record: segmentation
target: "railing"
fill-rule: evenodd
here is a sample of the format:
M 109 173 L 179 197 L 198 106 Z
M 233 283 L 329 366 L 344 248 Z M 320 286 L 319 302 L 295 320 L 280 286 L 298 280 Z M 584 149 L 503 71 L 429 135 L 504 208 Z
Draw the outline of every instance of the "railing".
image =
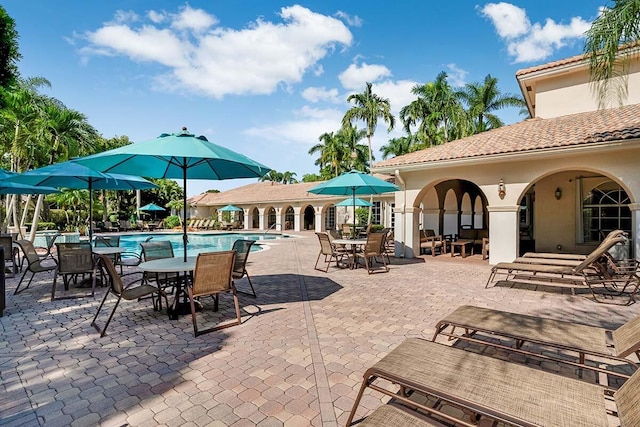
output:
M 263 235 L 264 236 L 266 236 L 269 231 L 275 228 L 275 227 L 279 224 L 275 223 L 271 226 L 270 226 L 268 230 L 267 229 Z

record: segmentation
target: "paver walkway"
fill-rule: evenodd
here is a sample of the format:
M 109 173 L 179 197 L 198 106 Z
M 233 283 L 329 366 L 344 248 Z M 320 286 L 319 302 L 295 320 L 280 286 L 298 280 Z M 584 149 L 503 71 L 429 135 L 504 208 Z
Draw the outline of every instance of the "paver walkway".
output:
M 13 297 L 17 279 L 7 280 L 7 307 L 0 321 L 0 424 L 11 426 L 103 425 L 108 426 L 207 426 L 344 426 L 365 370 L 407 337 L 432 337 L 435 323 L 463 303 L 585 323 L 612 328 L 640 314 L 640 303 L 625 307 L 597 304 L 584 298 L 558 293 L 484 286 L 490 267 L 476 255 L 465 259 L 446 256 L 392 259 L 390 273 L 368 275 L 364 269 L 353 270 L 330 268 L 328 274 L 313 270 L 319 246 L 313 233 L 299 233 L 300 238 L 271 242 L 268 250 L 250 254 L 248 269 L 259 297 L 240 296 L 244 324 L 194 339 L 189 315 L 170 322 L 164 313 L 154 312 L 149 301 L 122 303 L 104 339 L 89 325 L 105 290 L 101 288 L 94 298 L 50 302 L 51 275 L 44 274 L 26 291 Z M 234 317 L 231 298 L 223 296 L 219 313 L 214 314 L 210 308 L 201 314 L 208 321 Z M 378 394 L 366 393 L 357 416 L 365 415 L 383 402 Z M 238 283 L 239 289 L 246 285 L 245 278 Z

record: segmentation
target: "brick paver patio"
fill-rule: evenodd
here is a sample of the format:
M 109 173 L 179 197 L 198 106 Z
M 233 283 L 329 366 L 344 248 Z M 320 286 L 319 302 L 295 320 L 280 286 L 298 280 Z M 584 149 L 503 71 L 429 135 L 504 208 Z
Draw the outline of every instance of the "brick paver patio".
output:
M 326 274 L 313 269 L 320 244 L 312 233 L 298 233 L 300 237 L 272 242 L 267 250 L 251 254 L 247 268 L 259 297 L 240 296 L 244 324 L 194 338 L 189 315 L 170 322 L 164 312 L 153 312 L 150 301 L 121 303 L 104 339 L 89 325 L 105 290 L 100 287 L 95 298 L 50 301 L 52 275 L 40 274 L 28 290 L 16 296 L 12 295 L 20 275 L 7 280 L 7 307 L 0 323 L 0 425 L 143 426 L 159 425 L 176 426 L 344 426 L 365 370 L 409 336 L 431 338 L 437 321 L 463 303 L 613 328 L 640 314 L 640 303 L 628 307 L 599 304 L 582 297 L 560 292 L 493 287 L 483 288 L 491 267 L 477 255 L 463 259 L 444 256 L 392 260 L 389 273 L 368 275 L 364 269 L 353 270 L 332 268 Z M 208 322 L 234 317 L 230 296 L 222 296 L 220 311 L 215 315 L 210 308 L 201 314 Z M 356 417 L 362 417 L 385 401 L 375 391 L 366 393 Z M 575 372 L 552 363 L 529 362 L 571 376 Z M 103 310 L 102 324 L 110 310 Z M 242 289 L 246 278 L 237 283 Z

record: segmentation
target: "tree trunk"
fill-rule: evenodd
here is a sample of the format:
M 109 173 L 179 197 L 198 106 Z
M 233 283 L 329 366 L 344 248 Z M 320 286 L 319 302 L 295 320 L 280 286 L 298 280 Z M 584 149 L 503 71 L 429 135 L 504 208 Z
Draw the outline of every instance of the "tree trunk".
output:
M 34 211 L 29 239 L 33 244 L 34 241 L 36 232 L 40 213 L 42 206 L 44 195 L 42 194 L 38 196 L 38 197 Z
M 369 158 L 369 174 L 372 175 L 372 150 L 371 139 L 371 135 L 368 131 L 367 140 L 368 138 Z M 369 206 L 368 211 L 368 219 L 367 224 L 371 224 L 372 214 L 372 206 Z M 370 195 L 370 199 L 369 201 L 372 205 L 373 203 L 373 195 Z M 355 223 L 355 210 L 354 212 L 354 225 Z

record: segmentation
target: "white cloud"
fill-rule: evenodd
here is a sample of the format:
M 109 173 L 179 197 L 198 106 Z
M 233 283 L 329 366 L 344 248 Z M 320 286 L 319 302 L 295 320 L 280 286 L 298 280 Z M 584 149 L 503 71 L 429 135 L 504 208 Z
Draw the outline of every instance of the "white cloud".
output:
M 361 65 L 354 63 L 352 64 L 338 76 L 339 79 L 344 88 L 348 90 L 359 90 L 363 88 L 367 82 L 374 82 L 382 78 L 391 76 L 391 72 L 385 65 L 371 64 L 371 65 L 363 62 Z
M 506 41 L 508 53 L 514 58 L 514 62 L 526 62 L 542 60 L 552 55 L 554 51 L 567 45 L 583 37 L 585 32 L 589 29 L 591 23 L 579 17 L 573 17 L 568 24 L 557 23 L 552 19 L 548 18 L 543 25 L 539 23 L 532 24 L 528 18 L 525 10 L 508 3 L 489 3 L 480 9 L 481 14 L 491 20 L 499 36 Z
M 527 33 L 531 25 L 526 13 L 525 9 L 520 8 L 508 3 L 503 2 L 499 3 L 487 3 L 480 11 L 483 16 L 491 19 L 498 33 L 501 38 L 513 38 L 521 36 Z
M 411 89 L 419 83 L 409 80 L 403 80 L 395 81 L 387 80 L 385 81 L 376 83 L 372 85 L 372 91 L 381 97 L 389 99 L 392 112 L 396 118 L 396 126 L 398 126 L 398 118 L 399 110 L 416 99 L 416 96 L 411 93 Z M 381 126 L 386 131 L 388 125 L 379 121 L 379 127 Z
M 294 119 L 262 127 L 251 128 L 243 132 L 248 135 L 261 138 L 265 140 L 281 143 L 293 143 L 302 144 L 310 147 L 318 143 L 319 136 L 327 132 L 337 131 L 341 127 L 341 122 L 344 112 L 336 109 L 321 109 L 305 106 L 301 109 L 293 112 Z
M 79 51 L 85 55 L 125 56 L 134 61 L 150 61 L 166 66 L 166 73 L 155 78 L 159 89 L 177 91 L 184 90 L 217 98 L 232 94 L 270 94 L 280 87 L 286 87 L 300 82 L 306 72 L 321 72 L 320 61 L 332 52 L 337 45 L 348 46 L 352 43 L 352 35 L 344 23 L 336 18 L 316 13 L 297 5 L 280 9 L 281 23 L 269 22 L 259 19 L 243 29 L 215 27 L 218 19 L 200 9 L 192 9 L 186 5 L 177 15 L 163 12 L 147 12 L 148 23 L 137 26 L 109 23 L 94 31 L 86 34 L 87 45 Z M 185 30 L 191 30 L 194 34 L 184 34 Z
M 314 103 L 322 101 L 336 103 L 343 101 L 339 96 L 338 90 L 334 88 L 330 89 L 326 89 L 325 87 L 309 87 L 301 92 L 301 96 L 308 101 Z
M 345 12 L 341 11 L 339 11 L 333 15 L 345 21 L 349 26 L 356 27 L 361 27 L 363 23 L 363 20 L 357 16 L 351 16 Z
M 448 78 L 447 80 L 449 84 L 453 87 L 460 87 L 466 85 L 466 76 L 468 75 L 468 71 L 459 68 L 455 63 L 451 63 L 446 65 L 447 69 L 448 69 L 447 74 Z

